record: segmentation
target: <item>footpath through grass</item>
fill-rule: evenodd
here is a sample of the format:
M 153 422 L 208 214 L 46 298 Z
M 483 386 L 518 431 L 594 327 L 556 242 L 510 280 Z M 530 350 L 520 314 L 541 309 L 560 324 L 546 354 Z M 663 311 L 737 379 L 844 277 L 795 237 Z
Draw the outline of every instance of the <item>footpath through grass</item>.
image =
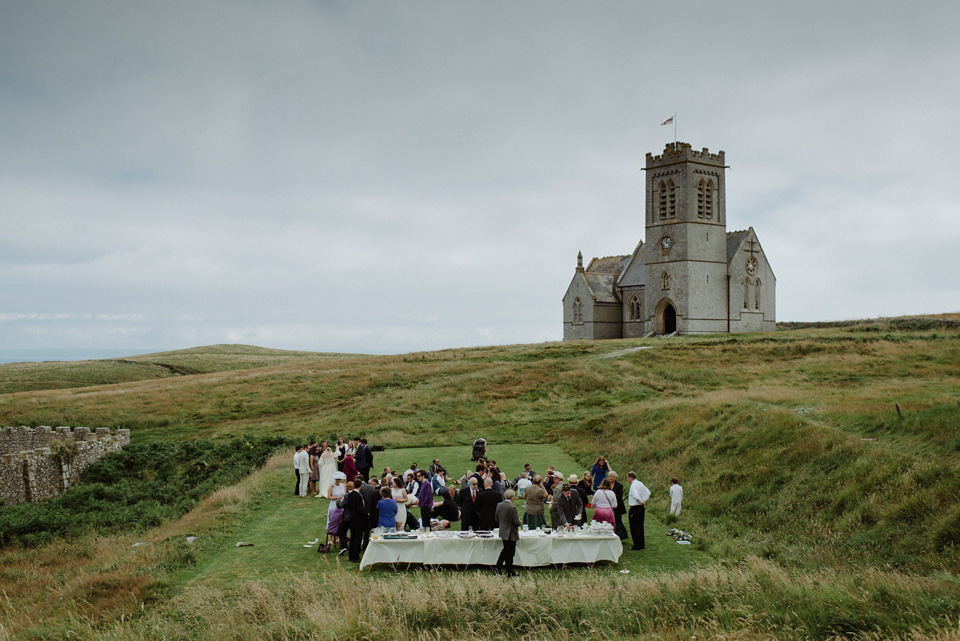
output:
M 240 519 L 235 530 L 224 536 L 216 551 L 182 576 L 184 582 L 209 581 L 225 585 L 236 581 L 261 578 L 279 573 L 356 572 L 358 567 L 333 553 L 317 554 L 316 545 L 304 546 L 318 538 L 323 542 L 328 499 L 293 497 L 294 474 L 291 468 L 272 470 L 263 480 L 264 499 L 256 511 Z M 619 564 L 601 563 L 593 571 L 615 573 L 623 569 L 643 573 L 682 570 L 711 565 L 714 561 L 696 545 L 681 546 L 665 533 L 670 528 L 657 517 L 666 495 L 666 488 L 651 488 L 654 493 L 646 519 L 646 549 L 642 552 L 624 551 Z M 554 444 L 544 445 L 490 445 L 488 453 L 511 479 L 528 461 L 539 473 L 552 464 L 566 476 L 572 473 L 582 474 L 582 470 Z M 450 447 L 397 449 L 375 453 L 376 471 L 386 466 L 403 471 L 414 461 L 425 469 L 436 457 L 457 477 L 471 467 L 470 447 Z M 364 575 L 375 575 L 385 572 L 394 573 L 387 565 L 365 570 Z M 560 570 L 554 568 L 539 568 L 535 572 L 549 574 Z M 251 547 L 236 547 L 236 542 L 253 543 Z M 522 513 L 523 500 L 515 500 L 516 504 Z M 628 538 L 625 548 L 632 544 Z

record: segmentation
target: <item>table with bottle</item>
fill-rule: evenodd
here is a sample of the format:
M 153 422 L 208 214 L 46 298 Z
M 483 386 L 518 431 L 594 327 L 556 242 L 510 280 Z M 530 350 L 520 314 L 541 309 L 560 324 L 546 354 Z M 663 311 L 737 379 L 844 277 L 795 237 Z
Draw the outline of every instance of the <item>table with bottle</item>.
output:
M 361 569 L 376 564 L 468 565 L 495 565 L 503 545 L 497 530 L 482 532 L 449 530 L 389 533 L 374 529 L 360 565 Z M 588 526 L 556 529 L 521 530 L 514 562 L 516 566 L 530 567 L 576 563 L 592 564 L 601 561 L 618 562 L 623 549 L 621 541 L 608 523 L 592 523 Z

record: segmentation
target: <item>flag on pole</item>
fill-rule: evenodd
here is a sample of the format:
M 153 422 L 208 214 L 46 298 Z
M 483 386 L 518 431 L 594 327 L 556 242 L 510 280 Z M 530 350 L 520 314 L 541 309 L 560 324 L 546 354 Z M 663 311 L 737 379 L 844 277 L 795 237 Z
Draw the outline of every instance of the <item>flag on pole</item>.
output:
M 671 117 L 664 121 L 661 125 L 662 126 L 668 125 L 674 121 L 674 117 L 672 115 Z

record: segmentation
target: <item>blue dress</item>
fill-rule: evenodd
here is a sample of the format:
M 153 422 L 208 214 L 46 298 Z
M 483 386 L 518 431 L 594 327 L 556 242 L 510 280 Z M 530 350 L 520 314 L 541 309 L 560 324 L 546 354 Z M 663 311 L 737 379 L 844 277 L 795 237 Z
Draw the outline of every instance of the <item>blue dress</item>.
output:
M 609 464 L 602 468 L 594 464 L 591 469 L 594 493 L 598 489 L 609 471 Z

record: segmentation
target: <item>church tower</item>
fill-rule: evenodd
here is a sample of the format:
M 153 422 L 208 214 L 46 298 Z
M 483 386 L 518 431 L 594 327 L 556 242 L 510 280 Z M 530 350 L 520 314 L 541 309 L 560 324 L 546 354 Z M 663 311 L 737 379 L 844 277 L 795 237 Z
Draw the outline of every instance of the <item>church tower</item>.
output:
M 585 268 L 582 255 L 578 255 L 576 270 L 563 298 L 563 340 L 634 338 L 652 336 L 768 331 L 776 330 L 776 277 L 753 228 L 726 232 L 725 152 L 694 151 L 688 143 L 668 143 L 661 155 L 646 154 L 645 240 L 639 243 L 631 254 L 593 258 Z
M 684 334 L 728 332 L 728 268 L 725 199 L 724 152 L 694 151 L 689 143 L 668 143 L 661 155 L 646 154 L 645 271 L 644 306 L 646 327 L 657 334 L 670 334 L 675 331 Z

